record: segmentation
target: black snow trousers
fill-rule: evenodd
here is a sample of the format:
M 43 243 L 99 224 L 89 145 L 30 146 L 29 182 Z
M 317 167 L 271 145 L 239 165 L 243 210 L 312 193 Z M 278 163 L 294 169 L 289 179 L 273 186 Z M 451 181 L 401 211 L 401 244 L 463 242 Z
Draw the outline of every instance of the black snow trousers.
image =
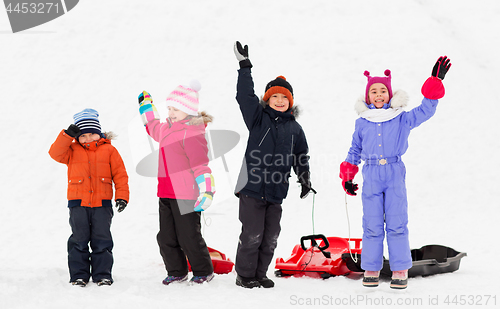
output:
M 113 246 L 113 242 L 110 229 L 113 216 L 113 211 L 112 207 L 97 207 L 93 208 L 78 206 L 69 208 L 70 217 L 69 221 L 73 234 L 69 237 L 67 245 L 68 255 L 68 263 L 70 275 L 70 283 L 80 278 L 87 282 L 91 279 L 95 282 L 105 279 L 113 280 L 111 273 L 114 260 L 112 252 Z M 92 251 L 89 250 L 89 243 Z
M 157 236 L 158 245 L 167 271 L 169 276 L 184 276 L 188 274 L 187 256 L 194 276 L 206 276 L 213 273 L 213 265 L 208 250 L 207 246 L 201 234 L 201 213 L 192 211 L 194 209 L 195 200 L 180 200 L 165 198 L 159 198 L 159 212 L 160 230 Z M 191 211 L 183 211 L 181 216 L 180 208 L 185 210 L 190 209 Z
M 243 277 L 260 279 L 265 277 L 269 266 L 272 260 L 281 228 L 280 223 L 282 212 L 281 204 L 266 201 L 250 197 L 244 194 L 240 194 L 239 199 L 239 219 L 242 224 L 242 231 L 240 235 L 235 264 L 235 269 L 238 275 Z

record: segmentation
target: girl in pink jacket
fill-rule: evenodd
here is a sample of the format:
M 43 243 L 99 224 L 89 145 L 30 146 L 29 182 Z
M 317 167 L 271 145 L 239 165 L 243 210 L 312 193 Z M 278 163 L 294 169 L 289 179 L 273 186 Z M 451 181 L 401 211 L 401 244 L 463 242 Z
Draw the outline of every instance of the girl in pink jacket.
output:
M 157 239 L 168 275 L 162 282 L 166 285 L 173 283 L 187 281 L 188 277 L 187 255 L 194 275 L 189 284 L 208 282 L 213 279 L 213 265 L 205 242 L 201 234 L 201 212 L 210 206 L 215 191 L 214 180 L 209 167 L 207 142 L 205 138 L 205 126 L 212 121 L 212 117 L 204 112 L 198 113 L 198 92 L 201 87 L 197 81 L 193 81 L 189 87 L 180 85 L 167 97 L 167 104 L 169 115 L 165 122 L 160 122 L 159 117 L 151 96 L 148 92 L 144 91 L 139 95 L 140 113 L 148 134 L 159 144 L 158 186 L 160 229 Z

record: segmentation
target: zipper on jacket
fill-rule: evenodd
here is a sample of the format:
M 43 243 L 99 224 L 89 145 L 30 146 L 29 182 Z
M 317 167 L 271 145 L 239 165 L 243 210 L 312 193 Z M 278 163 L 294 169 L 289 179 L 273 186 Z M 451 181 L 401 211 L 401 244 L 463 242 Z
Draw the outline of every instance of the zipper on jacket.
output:
M 291 135 L 292 138 L 291 143 L 291 153 L 293 156 L 293 152 L 294 140 L 294 136 L 292 133 L 292 137 Z
M 260 142 L 258 146 L 260 147 L 262 143 L 266 137 L 268 133 L 270 130 L 270 129 L 269 127 L 261 141 Z

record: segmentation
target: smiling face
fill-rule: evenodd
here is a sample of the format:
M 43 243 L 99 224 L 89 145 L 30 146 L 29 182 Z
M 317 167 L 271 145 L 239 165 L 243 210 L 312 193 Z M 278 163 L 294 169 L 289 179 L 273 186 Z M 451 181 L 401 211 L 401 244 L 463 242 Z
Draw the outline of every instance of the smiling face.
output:
M 277 111 L 284 112 L 288 110 L 289 108 L 289 100 L 286 95 L 279 93 L 275 93 L 270 97 L 268 101 L 268 105 L 272 108 Z
M 387 88 L 384 84 L 380 83 L 373 83 L 375 84 L 371 85 L 368 93 L 369 100 L 369 104 L 373 104 L 376 108 L 382 108 L 385 104 L 389 102 L 389 92 Z
M 170 120 L 173 122 L 177 122 L 185 119 L 188 115 L 188 114 L 174 107 L 170 106 L 168 106 L 168 111 Z
M 100 139 L 100 135 L 95 133 L 85 133 L 87 134 L 82 134 L 78 137 L 78 141 L 82 144 L 89 143 L 94 141 L 98 141 Z

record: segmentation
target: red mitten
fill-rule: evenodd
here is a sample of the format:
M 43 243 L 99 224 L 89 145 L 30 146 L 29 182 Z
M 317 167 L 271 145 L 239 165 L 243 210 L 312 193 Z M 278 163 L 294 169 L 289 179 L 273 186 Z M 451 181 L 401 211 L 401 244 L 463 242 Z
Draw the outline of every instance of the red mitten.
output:
M 358 185 L 353 183 L 352 182 L 352 181 L 359 170 L 358 166 L 352 164 L 346 161 L 345 161 L 341 163 L 340 168 L 340 172 L 339 176 L 342 180 L 342 186 L 345 192 L 351 196 L 355 196 L 357 194 L 354 192 L 358 190 Z
M 431 75 L 425 82 L 422 87 L 421 91 L 425 98 L 436 100 L 444 97 L 445 91 L 442 81 L 447 73 L 451 66 L 450 59 L 445 56 L 440 56 L 433 67 Z
M 445 94 L 445 88 L 440 78 L 431 76 L 427 79 L 423 85 L 421 91 L 424 97 L 433 100 L 441 99 Z

